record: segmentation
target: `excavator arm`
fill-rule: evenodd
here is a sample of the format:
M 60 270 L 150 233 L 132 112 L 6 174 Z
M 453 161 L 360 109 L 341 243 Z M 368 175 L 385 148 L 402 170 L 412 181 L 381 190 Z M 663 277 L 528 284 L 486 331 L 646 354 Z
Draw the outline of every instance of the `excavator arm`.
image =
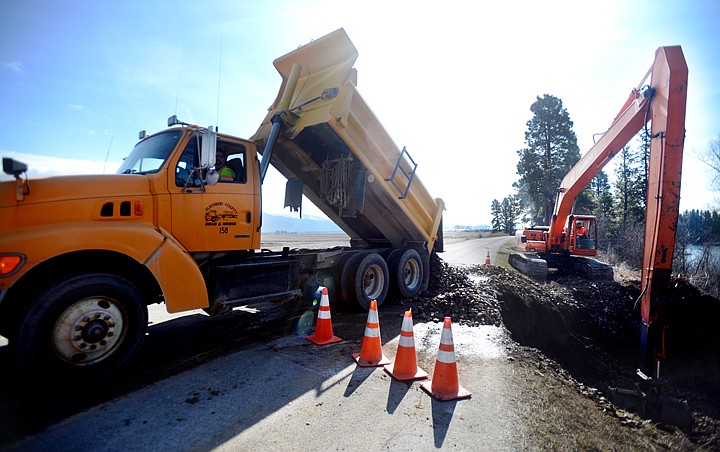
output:
M 661 388 L 666 384 L 660 377 L 660 361 L 665 358 L 665 333 L 668 325 L 667 290 L 671 274 L 679 209 L 682 162 L 685 131 L 688 68 L 680 45 L 658 48 L 652 67 L 638 86 L 633 90 L 608 130 L 568 173 L 560 184 L 552 222 L 548 232 L 548 248 L 561 244 L 563 231 L 577 195 L 624 146 L 650 121 L 650 149 L 641 283 L 640 310 L 642 325 L 641 334 L 639 375 L 644 381 L 633 390 L 610 388 L 611 400 L 644 416 L 686 427 L 692 422 L 687 402 L 663 396 Z M 654 363 L 653 373 L 642 371 Z
M 641 289 L 641 316 L 643 324 L 642 342 L 643 354 L 649 335 L 653 334 L 654 352 L 658 360 L 664 358 L 664 340 L 665 320 L 663 313 L 672 266 L 679 209 L 682 162 L 684 141 L 688 70 L 682 50 L 679 46 L 660 48 L 657 52 L 652 74 L 653 99 L 649 106 L 649 116 L 651 123 L 650 161 L 649 166 Z M 655 323 L 655 331 L 650 330 Z
M 554 213 L 550 225 L 526 229 L 523 237 L 528 251 L 535 251 L 538 255 L 513 253 L 509 258 L 510 264 L 523 273 L 544 281 L 550 259 L 562 259 L 566 267 L 568 261 L 579 261 L 569 247 L 577 238 L 579 229 L 567 219 L 595 217 L 572 216 L 572 206 L 579 193 L 638 132 L 650 122 L 650 147 L 641 284 L 641 294 L 638 300 L 642 324 L 638 375 L 643 379 L 634 390 L 610 388 L 609 396 L 615 403 L 647 417 L 686 427 L 692 422 L 687 402 L 662 396 L 662 387 L 666 384 L 660 377 L 660 361 L 665 358 L 665 333 L 670 319 L 667 311 L 667 290 L 671 275 L 679 208 L 688 78 L 688 68 L 680 45 L 658 48 L 652 66 L 639 85 L 634 88 L 609 128 L 598 141 L 565 176 L 558 189 Z M 644 371 L 652 362 L 653 372 Z M 583 265 L 596 261 L 584 260 Z
M 525 274 L 532 274 L 524 269 L 530 264 L 540 266 L 533 271 L 543 281 L 548 263 L 541 262 L 547 257 L 579 254 L 572 249 L 574 226 L 568 223 L 576 197 L 618 152 L 650 121 L 652 125 L 646 223 L 643 266 L 643 291 L 642 314 L 643 322 L 649 325 L 658 315 L 651 305 L 657 287 L 664 287 L 669 278 L 675 239 L 675 226 L 677 222 L 684 130 L 687 77 L 687 66 L 680 46 L 671 46 L 658 49 L 652 66 L 638 86 L 633 89 L 609 128 L 594 145 L 565 176 L 558 189 L 554 212 L 549 226 L 534 227 L 525 230 L 526 250 L 539 253 L 543 258 L 516 255 L 510 263 Z M 584 265 L 594 265 L 595 260 L 587 260 Z M 653 282 L 659 272 L 661 281 Z
M 631 93 L 610 127 L 597 142 L 566 175 L 560 185 L 549 235 L 553 244 L 559 241 L 575 199 L 579 193 L 626 144 L 650 121 L 650 162 L 649 167 L 641 287 L 642 350 L 643 360 L 648 341 L 652 341 L 655 355 L 659 359 L 664 358 L 664 344 L 663 293 L 669 282 L 673 259 L 676 229 L 679 211 L 681 173 L 684 139 L 688 73 L 687 65 L 680 46 L 670 46 L 657 49 L 653 65 L 639 85 Z M 656 332 L 651 331 L 651 325 L 656 323 Z M 650 83 L 646 84 L 649 75 Z

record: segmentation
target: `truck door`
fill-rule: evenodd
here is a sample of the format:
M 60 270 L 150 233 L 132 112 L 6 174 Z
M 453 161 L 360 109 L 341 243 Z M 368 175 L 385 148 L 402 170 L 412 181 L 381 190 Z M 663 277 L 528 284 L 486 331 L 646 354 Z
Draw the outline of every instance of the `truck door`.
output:
M 172 218 L 172 234 L 190 251 L 248 250 L 259 247 L 259 236 L 256 237 L 260 205 L 259 192 L 256 188 L 256 176 L 253 171 L 248 171 L 248 164 L 253 164 L 247 157 L 252 154 L 249 143 L 226 137 L 218 137 L 216 154 L 217 158 L 216 166 L 221 176 L 220 181 L 214 185 L 207 185 L 201 180 L 206 174 L 193 169 L 198 167 L 198 135 L 194 133 L 175 162 L 171 162 L 170 180 L 168 186 L 171 196 Z

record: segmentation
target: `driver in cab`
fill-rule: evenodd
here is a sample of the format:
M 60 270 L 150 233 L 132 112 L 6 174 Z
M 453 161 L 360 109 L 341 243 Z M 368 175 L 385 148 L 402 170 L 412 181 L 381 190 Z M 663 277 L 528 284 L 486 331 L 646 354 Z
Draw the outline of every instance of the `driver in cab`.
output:
M 227 156 L 223 152 L 219 151 L 216 154 L 216 158 L 215 169 L 218 173 L 220 177 L 220 181 L 232 181 L 235 179 L 236 175 L 235 171 L 227 166 Z
M 579 237 L 586 237 L 586 230 L 583 225 L 583 222 L 577 222 L 576 227 L 576 236 Z

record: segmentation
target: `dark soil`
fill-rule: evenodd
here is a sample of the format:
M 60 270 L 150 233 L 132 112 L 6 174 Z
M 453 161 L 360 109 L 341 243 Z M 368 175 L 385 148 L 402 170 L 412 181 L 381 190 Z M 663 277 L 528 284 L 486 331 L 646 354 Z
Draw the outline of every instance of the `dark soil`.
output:
M 590 281 L 574 276 L 549 275 L 547 284 L 537 283 L 512 270 L 490 265 L 467 267 L 449 266 L 437 256 L 433 256 L 429 290 L 425 294 L 402 302 L 412 306 L 415 320 L 441 322 L 444 316 L 450 316 L 453 322 L 468 325 L 504 325 L 518 344 L 540 350 L 546 361 L 545 367 L 553 369 L 561 375 L 569 373 L 581 393 L 597 401 L 600 409 L 616 416 L 626 416 L 624 411 L 610 405 L 603 393 L 610 387 L 633 388 L 640 380 L 636 373 L 640 359 L 640 322 L 636 302 L 639 295 L 639 280 L 607 281 Z M 661 364 L 661 377 L 669 383 L 662 395 L 688 401 L 694 424 L 686 430 L 687 437 L 700 448 L 720 448 L 720 301 L 703 294 L 685 280 L 673 280 L 668 292 L 666 349 L 667 357 Z

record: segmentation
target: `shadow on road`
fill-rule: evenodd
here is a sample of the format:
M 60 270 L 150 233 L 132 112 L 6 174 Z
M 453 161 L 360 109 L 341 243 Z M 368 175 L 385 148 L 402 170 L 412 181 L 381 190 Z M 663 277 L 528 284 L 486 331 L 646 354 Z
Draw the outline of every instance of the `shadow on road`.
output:
M 73 414 L 131 392 L 153 382 L 161 380 L 232 350 L 248 346 L 272 334 L 281 334 L 293 329 L 295 319 L 285 306 L 272 312 L 252 313 L 237 311 L 223 317 L 209 317 L 202 315 L 190 315 L 149 326 L 143 349 L 137 361 L 125 372 L 111 382 L 88 382 L 73 388 L 43 387 L 29 382 L 16 369 L 10 346 L 0 347 L 0 438 L 0 446 L 36 432 Z M 52 376 L 47 376 L 48 382 L 52 384 Z
M 406 381 L 402 381 L 392 378 L 390 384 L 386 408 L 388 413 L 393 414 L 396 410 L 412 386 L 413 384 L 413 380 Z
M 378 368 L 372 367 L 366 367 L 356 366 L 356 367 L 352 374 L 349 382 L 345 390 L 344 397 L 350 397 L 370 376 Z
M 0 437 L 0 449 L 26 438 L 15 446 L 20 448 L 51 449 L 58 444 L 93 444 L 98 450 L 113 449 L 122 444 L 134 444 L 138 450 L 151 449 L 159 444 L 168 449 L 209 449 L 224 444 L 308 393 L 319 394 L 348 380 L 344 397 L 349 397 L 378 369 L 357 367 L 351 372 L 352 353 L 360 349 L 365 315 L 354 313 L 332 313 L 338 335 L 357 339 L 317 348 L 298 333 L 298 315 L 288 316 L 287 309 L 282 307 L 275 312 L 268 310 L 252 313 L 237 310 L 222 317 L 191 315 L 151 325 L 140 357 L 132 367 L 115 381 L 91 388 L 48 390 L 30 386 L 13 369 L 9 347 L 0 347 Z M 385 330 L 389 339 L 399 335 L 400 322 L 391 321 Z M 402 401 L 402 388 L 396 386 L 390 399 Z M 91 408 L 94 415 L 73 416 Z M 387 317 L 402 317 L 398 306 L 398 313 L 388 312 Z M 103 431 L 101 439 L 94 432 Z M 62 426 L 52 427 L 62 420 Z M 280 344 L 276 349 L 270 343 Z
M 433 423 L 434 443 L 436 448 L 441 448 L 445 440 L 458 401 L 440 401 L 433 398 L 432 401 L 432 415 Z

